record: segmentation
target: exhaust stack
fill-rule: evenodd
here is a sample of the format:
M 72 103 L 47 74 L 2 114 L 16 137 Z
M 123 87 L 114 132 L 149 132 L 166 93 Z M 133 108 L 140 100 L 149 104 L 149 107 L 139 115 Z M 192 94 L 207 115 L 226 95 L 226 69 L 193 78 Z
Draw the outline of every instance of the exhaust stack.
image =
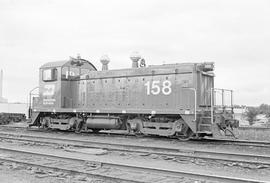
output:
M 141 58 L 140 54 L 137 52 L 133 52 L 130 57 L 130 58 L 132 61 L 132 68 L 138 68 L 138 62 Z
M 103 72 L 104 70 L 108 70 L 108 64 L 110 61 L 109 57 L 107 55 L 103 55 L 100 59 L 100 61 L 102 64 L 102 68 Z

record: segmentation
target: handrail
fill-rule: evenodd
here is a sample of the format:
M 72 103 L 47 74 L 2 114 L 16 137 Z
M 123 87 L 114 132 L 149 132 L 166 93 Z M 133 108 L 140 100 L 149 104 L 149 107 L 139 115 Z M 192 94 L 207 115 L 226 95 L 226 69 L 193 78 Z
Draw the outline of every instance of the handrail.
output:
M 231 107 L 233 112 L 233 90 L 226 89 L 216 88 L 211 88 L 210 96 L 211 104 L 211 122 L 213 125 L 214 121 L 214 107 L 219 105 L 214 104 L 217 102 L 213 100 L 215 99 L 214 98 L 217 92 L 222 94 L 221 98 L 222 96 L 221 100 L 222 99 L 221 103 L 221 107 L 224 109 L 229 106 L 226 106 L 225 103 L 225 95 L 224 97 L 225 92 L 229 92 L 230 94 L 230 106 L 228 107 Z
M 36 87 L 31 90 L 30 89 L 29 96 L 29 107 L 31 107 L 31 102 L 32 92 L 37 89 L 41 87 L 38 86 Z
M 32 105 L 31 103 L 33 102 L 31 102 L 32 100 L 32 94 L 33 96 L 32 92 L 37 89 L 41 87 L 38 86 L 30 90 L 29 95 L 29 106 L 28 117 L 30 118 L 32 111 L 31 113 Z
M 230 101 L 230 105 L 233 106 L 233 90 L 218 88 L 211 88 L 212 92 L 210 93 L 215 92 L 220 92 L 221 90 L 222 100 L 221 106 L 224 106 L 222 107 L 226 106 L 225 103 L 225 95 L 224 97 L 225 92 L 229 92 L 231 97 Z
M 213 113 L 214 109 L 213 111 L 214 102 L 213 98 L 215 98 L 213 96 L 214 92 L 214 88 L 211 88 L 210 96 L 211 110 L 211 124 L 215 123 L 214 122 L 213 118 L 214 114 L 213 115 L 214 111 Z

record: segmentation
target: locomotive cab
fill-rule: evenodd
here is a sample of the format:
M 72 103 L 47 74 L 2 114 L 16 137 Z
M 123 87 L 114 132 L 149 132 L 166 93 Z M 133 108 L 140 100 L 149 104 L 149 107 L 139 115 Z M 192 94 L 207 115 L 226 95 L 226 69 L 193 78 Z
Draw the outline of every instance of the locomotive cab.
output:
M 40 112 L 38 111 L 45 111 L 50 112 L 61 111 L 61 108 L 71 108 L 73 103 L 72 96 L 71 81 L 78 80 L 81 74 L 85 74 L 97 70 L 93 64 L 86 60 L 79 58 L 81 57 L 75 58 L 70 57 L 70 60 L 66 61 L 50 62 L 45 64 L 40 67 L 39 78 L 39 87 L 34 88 L 30 93 L 29 118 L 31 118 L 33 122 L 38 120 Z M 38 93 L 37 96 L 33 97 L 36 89 L 38 89 Z

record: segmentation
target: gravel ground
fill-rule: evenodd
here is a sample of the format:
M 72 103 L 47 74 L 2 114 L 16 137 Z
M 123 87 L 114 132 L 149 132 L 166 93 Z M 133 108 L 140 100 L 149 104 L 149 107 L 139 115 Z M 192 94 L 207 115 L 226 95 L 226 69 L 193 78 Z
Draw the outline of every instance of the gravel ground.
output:
M 195 170 L 204 173 L 208 173 L 233 176 L 235 175 L 247 178 L 251 178 L 261 180 L 270 180 L 270 167 L 265 165 L 252 165 L 233 162 L 217 161 L 211 160 L 211 161 L 193 158 L 182 158 L 170 156 L 162 156 L 154 154 L 133 153 L 119 152 L 106 152 L 101 149 L 95 150 L 94 151 L 105 152 L 99 154 L 91 153 L 91 150 L 55 145 L 47 145 L 35 143 L 24 143 L 16 141 L 2 140 L 0 144 L 3 147 L 14 147 L 24 149 L 34 150 L 38 152 L 47 152 L 55 154 L 61 154 L 64 156 L 69 156 L 83 158 L 90 162 L 95 161 L 129 163 L 127 164 L 157 167 L 181 170 Z M 253 153 L 265 155 L 270 155 L 270 150 L 267 148 L 256 148 L 251 146 L 243 147 L 208 144 L 201 144 L 198 142 L 180 142 L 176 140 L 166 140 L 162 139 L 125 137 L 124 136 L 112 137 L 105 135 L 81 134 L 76 134 L 61 132 L 54 132 L 52 133 L 39 133 L 43 136 L 55 137 L 64 136 L 68 138 L 82 140 L 87 140 L 101 142 L 121 143 L 139 145 L 170 147 L 175 147 L 201 150 L 218 151 L 225 151 L 243 153 Z M 96 180 L 88 177 L 84 177 L 84 180 L 77 180 L 78 175 L 71 176 L 66 174 L 65 177 L 57 177 L 48 173 L 43 177 L 35 173 L 31 173 L 32 170 L 24 169 L 14 169 L 9 165 L 1 164 L 1 171 L 0 180 L 6 180 L 13 182 L 18 182 L 16 178 L 21 179 L 26 182 L 58 182 L 80 182 L 108 182 L 108 180 Z M 94 171 L 111 175 L 121 176 L 125 175 L 143 178 L 148 181 L 153 182 L 205 182 L 186 178 L 176 179 L 169 177 L 157 175 L 144 174 L 140 172 L 133 172 L 129 170 L 125 171 L 121 170 L 111 169 L 107 167 L 103 167 Z M 38 132 L 24 131 L 19 132 L 23 134 L 25 133 L 36 135 Z M 18 158 L 18 155 L 14 154 L 9 156 L 12 158 Z M 0 154 L 5 155 L 5 152 L 0 152 Z M 34 161 L 33 157 L 29 159 Z M 42 160 L 38 159 L 36 160 L 40 162 Z M 26 157 L 20 156 L 22 158 L 28 158 Z
M 103 165 L 97 162 L 119 163 L 133 165 L 139 165 L 143 166 L 146 164 L 149 166 L 156 167 L 177 168 L 169 163 L 165 163 L 161 160 L 155 158 L 146 158 L 137 157 L 134 155 L 130 155 L 113 153 L 99 154 L 97 155 L 93 154 L 94 150 L 93 149 L 91 154 L 87 153 L 78 153 L 75 151 L 66 150 L 61 147 L 55 147 L 41 146 L 37 144 L 33 145 L 33 144 L 20 143 L 0 142 L 1 147 L 6 147 L 19 149 L 24 150 L 29 150 L 41 153 L 56 155 L 60 155 L 66 157 L 70 157 L 82 159 L 87 160 L 83 163 L 81 163 L 70 161 L 66 161 L 60 160 L 56 158 L 44 158 L 38 157 L 31 155 L 24 155 L 17 153 L 13 153 L 2 151 L 0 151 L 0 156 L 18 160 L 28 161 L 32 163 L 40 163 L 40 164 L 66 168 L 84 171 L 90 171 L 94 173 L 116 177 L 126 178 L 127 177 L 132 180 L 134 179 L 149 182 L 155 182 L 159 183 L 168 182 L 200 182 L 200 181 L 182 177 L 180 179 L 179 177 L 175 178 L 164 174 L 159 174 L 127 169 L 125 170 L 117 168 L 113 168 Z M 152 162 L 148 161 L 152 159 Z
M 56 137 L 60 137 L 73 139 L 99 142 L 112 143 L 127 144 L 127 142 L 131 145 L 158 146 L 170 148 L 174 148 L 187 149 L 188 153 L 191 150 L 204 150 L 222 152 L 242 153 L 246 153 L 262 155 L 270 155 L 270 148 L 265 147 L 255 147 L 251 145 L 249 146 L 243 146 L 220 144 L 215 143 L 217 142 L 202 143 L 199 141 L 194 141 L 182 142 L 178 140 L 174 139 L 162 138 L 161 139 L 155 138 L 142 137 L 126 136 L 119 136 L 103 134 L 96 134 L 88 133 L 76 134 L 67 132 L 53 131 L 52 132 L 48 131 L 41 132 L 29 131 L 20 129 L 16 129 L 14 133 L 19 134 L 38 135 L 43 136 Z M 1 132 L 3 130 L 0 128 Z M 11 131 L 7 133 L 12 133 Z
M 69 147 L 65 147 L 57 145 L 46 146 L 41 144 L 35 143 L 11 141 L 2 140 L 0 144 L 3 147 L 10 147 L 19 148 L 25 150 L 29 150 L 39 152 L 54 154 L 59 154 L 63 156 L 82 158 L 90 162 L 95 161 L 99 161 L 113 163 L 119 163 L 142 166 L 157 167 L 163 168 L 165 167 L 174 170 L 174 169 L 181 170 L 194 170 L 198 171 L 202 173 L 214 173 L 217 175 L 241 176 L 247 178 L 266 179 L 270 180 L 270 170 L 269 166 L 257 165 L 253 165 L 230 162 L 218 161 L 208 161 L 200 159 L 192 158 L 178 158 L 171 156 L 163 156 L 152 154 L 135 153 L 113 152 L 107 152 L 100 154 L 101 149 L 97 150 L 98 154 L 92 153 L 96 150 L 88 151 L 85 149 L 75 148 Z M 164 176 L 152 175 L 129 171 L 121 171 L 114 169 L 106 169 L 106 172 L 104 168 L 97 170 L 97 173 L 103 173 L 105 172 L 109 175 L 117 175 L 117 176 L 129 174 L 129 176 L 133 176 L 139 178 L 136 176 L 144 177 L 147 181 L 154 182 L 164 182 L 164 180 L 169 180 L 169 178 Z M 22 160 L 29 159 L 30 162 L 36 160 L 32 157 L 27 157 L 19 155 L 14 153 L 8 155 L 11 159 L 20 157 Z M 37 163 L 45 160 L 43 159 L 36 159 Z M 175 179 L 174 181 L 170 179 L 170 182 L 179 182 Z M 67 163 L 75 166 L 77 166 L 73 163 Z M 5 153 L 0 151 L 3 156 Z M 65 166 L 67 165 L 62 164 L 60 166 Z M 47 161 L 43 163 L 51 163 Z
M 28 166 L 11 163 L 0 162 L 0 178 L 1 182 L 6 183 L 83 183 L 87 182 L 92 183 L 112 183 L 112 181 L 108 181 L 100 179 L 96 179 L 92 177 L 90 177 L 79 175 L 70 175 L 64 172 L 57 171 L 59 172 L 52 171 L 48 169 L 44 169 Z
M 257 128 L 250 127 L 246 127 L 246 128 L 243 127 L 238 130 L 239 132 L 239 139 L 250 140 L 257 140 L 266 141 L 270 141 L 270 128 L 261 128 L 257 127 Z

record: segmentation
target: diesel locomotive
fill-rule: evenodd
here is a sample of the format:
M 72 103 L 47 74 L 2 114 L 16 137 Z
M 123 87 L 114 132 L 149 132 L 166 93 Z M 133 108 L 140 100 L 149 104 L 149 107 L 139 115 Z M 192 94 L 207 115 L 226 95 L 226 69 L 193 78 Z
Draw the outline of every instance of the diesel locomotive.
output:
M 92 63 L 80 57 L 74 58 L 71 57 L 67 60 L 47 63 L 41 66 L 39 70 L 39 86 L 34 88 L 38 90 L 37 96 L 33 96 L 34 89 L 30 92 L 30 107 L 29 111 L 30 121 L 30 126 L 36 126 L 44 128 L 67 130 L 78 132 L 83 130 L 97 132 L 101 130 L 124 130 L 128 133 L 176 137 L 182 140 L 186 140 L 190 138 L 198 138 L 206 136 L 212 136 L 217 132 L 221 133 L 228 131 L 233 134 L 233 130 L 238 127 L 238 122 L 234 119 L 233 104 L 233 93 L 231 90 L 219 89 L 214 88 L 214 63 L 210 62 L 196 63 L 183 63 L 156 65 L 152 65 L 146 66 L 145 60 L 135 52 L 131 57 L 132 63 L 132 67 L 127 69 L 111 70 L 108 69 L 109 58 L 106 56 L 101 57 L 102 70 L 98 71 Z M 221 95 L 221 105 L 216 105 L 216 97 L 217 93 Z M 230 93 L 230 102 L 225 104 L 225 93 Z

